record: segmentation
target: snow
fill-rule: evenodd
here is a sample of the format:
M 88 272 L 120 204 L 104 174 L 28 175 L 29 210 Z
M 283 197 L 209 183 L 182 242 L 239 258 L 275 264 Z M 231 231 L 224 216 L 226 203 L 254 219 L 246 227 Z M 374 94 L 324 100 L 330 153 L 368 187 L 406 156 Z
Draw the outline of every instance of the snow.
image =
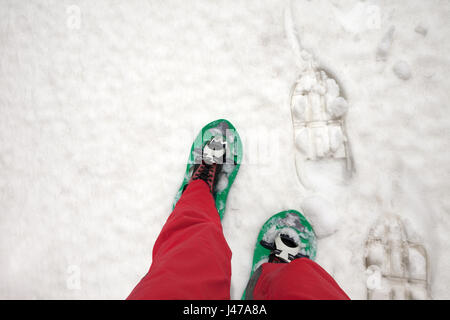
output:
M 319 239 L 327 237 L 331 235 L 337 231 L 339 222 L 338 217 L 336 214 L 336 210 L 334 205 L 324 197 L 319 195 L 317 196 L 310 196 L 304 199 L 301 205 L 302 211 L 314 227 L 314 230 L 318 238 Z
M 410 67 L 408 63 L 404 61 L 399 61 L 394 65 L 393 70 L 399 79 L 406 80 L 408 80 L 412 77 Z
M 226 174 L 220 174 L 215 190 L 218 192 L 225 190 L 228 185 L 228 178 Z
M 73 0 L 22 1 L 4 0 L 0 2 L 0 185 L 0 298 L 124 299 L 150 267 L 152 246 L 170 212 L 173 199 L 182 181 L 191 142 L 203 125 L 223 117 L 234 123 L 244 143 L 244 160 L 229 196 L 222 228 L 233 252 L 232 298 L 239 299 L 250 274 L 253 249 L 261 225 L 273 214 L 288 209 L 301 210 L 305 199 L 320 195 L 335 206 L 329 219 L 324 209 L 306 214 L 318 232 L 329 225 L 338 230 L 319 240 L 317 262 L 328 271 L 353 299 L 366 299 L 367 273 L 364 266 L 364 246 L 369 230 L 382 214 L 394 213 L 403 219 L 409 238 L 426 246 L 431 264 L 431 294 L 434 299 L 450 299 L 450 213 L 449 144 L 450 56 L 449 28 L 450 10 L 449 1 L 336 0 L 294 1 L 291 14 L 303 49 L 296 53 L 285 31 L 285 2 L 272 0 L 226 1 L 131 0 L 124 2 Z M 297 178 L 294 155 L 296 151 L 289 104 L 290 89 L 302 70 L 298 58 L 311 55 L 337 78 L 348 102 L 347 125 L 357 171 L 350 179 L 339 160 L 311 162 L 300 171 L 308 183 L 302 186 Z M 392 71 L 399 61 L 406 61 L 411 76 L 407 82 Z
M 425 37 L 426 36 L 428 32 L 427 28 L 421 25 L 418 25 L 415 30 L 418 33 Z
M 334 118 L 338 118 L 343 116 L 347 113 L 348 107 L 348 103 L 344 98 L 340 97 L 338 97 L 328 105 L 328 110 L 329 114 Z
M 426 275 L 426 262 L 423 256 L 416 249 L 412 248 L 410 248 L 408 254 L 409 252 L 409 259 L 414 263 L 411 263 L 409 272 L 413 278 L 422 280 L 426 280 L 425 273 Z
M 385 35 L 382 40 L 379 44 L 377 51 L 377 60 L 386 60 L 393 43 L 393 40 L 395 31 L 395 27 L 393 26 L 392 26 Z

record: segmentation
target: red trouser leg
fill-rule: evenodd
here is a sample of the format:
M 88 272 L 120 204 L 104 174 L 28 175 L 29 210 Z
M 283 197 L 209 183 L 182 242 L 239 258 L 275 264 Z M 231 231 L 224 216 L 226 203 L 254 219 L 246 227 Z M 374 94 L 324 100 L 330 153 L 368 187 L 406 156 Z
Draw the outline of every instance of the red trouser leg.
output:
M 215 202 L 206 183 L 198 180 L 189 184 L 163 228 L 153 248 L 153 260 L 149 271 L 130 294 L 128 299 L 153 299 L 157 300 L 182 299 L 188 300 L 201 299 L 213 299 L 217 300 L 230 299 L 231 263 L 231 251 L 225 240 L 219 215 L 215 206 Z
M 253 295 L 253 299 L 258 300 L 349 300 L 349 298 L 329 274 L 317 264 L 311 260 L 303 258 L 296 260 L 287 264 L 281 264 L 267 263 L 262 265 L 262 270 L 254 288 Z

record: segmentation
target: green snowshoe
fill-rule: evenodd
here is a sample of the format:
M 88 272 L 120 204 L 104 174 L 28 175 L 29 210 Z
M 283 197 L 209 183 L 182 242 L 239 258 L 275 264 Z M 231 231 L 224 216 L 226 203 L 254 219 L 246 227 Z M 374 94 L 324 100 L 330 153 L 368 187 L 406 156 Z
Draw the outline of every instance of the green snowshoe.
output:
M 221 119 L 210 123 L 203 128 L 197 136 L 191 148 L 187 166 L 184 176 L 183 182 L 175 197 L 173 204 L 174 209 L 183 192 L 192 178 L 194 170 L 202 163 L 219 163 L 220 172 L 218 174 L 212 193 L 221 219 L 223 218 L 226 206 L 226 202 L 230 188 L 234 181 L 240 166 L 242 158 L 242 143 L 238 133 L 235 128 L 229 121 Z
M 262 227 L 258 237 L 254 252 L 252 267 L 250 278 L 251 280 L 255 271 L 263 264 L 268 262 L 273 263 L 288 263 L 296 259 L 305 257 L 314 260 L 316 256 L 317 244 L 316 236 L 312 227 L 305 217 L 300 212 L 293 210 L 281 212 L 271 217 Z M 242 299 L 246 300 L 246 289 L 243 294 Z

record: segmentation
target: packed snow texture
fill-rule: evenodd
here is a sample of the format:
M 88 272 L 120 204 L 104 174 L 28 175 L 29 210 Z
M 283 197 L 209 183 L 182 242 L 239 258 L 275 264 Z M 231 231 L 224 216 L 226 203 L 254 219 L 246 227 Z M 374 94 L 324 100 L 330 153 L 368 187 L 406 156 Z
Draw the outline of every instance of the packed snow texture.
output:
M 370 228 L 380 215 L 388 212 L 402 216 L 409 238 L 426 246 L 431 261 L 431 295 L 437 299 L 450 299 L 450 178 L 449 146 L 450 56 L 450 5 L 448 0 L 368 0 L 294 1 L 291 13 L 303 47 L 325 67 L 338 76 L 348 101 L 347 125 L 357 170 L 351 179 L 341 174 L 342 162 L 311 162 L 302 169 L 310 184 L 305 187 L 298 182 L 295 166 L 295 146 L 289 102 L 290 89 L 301 71 L 285 32 L 284 1 L 273 0 L 225 1 L 176 1 L 0 0 L 0 233 L 0 298 L 53 299 L 125 298 L 150 267 L 152 246 L 171 210 L 172 201 L 181 183 L 192 141 L 203 126 L 213 120 L 227 117 L 238 129 L 244 145 L 244 160 L 229 196 L 223 224 L 224 234 L 233 252 L 231 297 L 239 299 L 249 277 L 254 246 L 261 225 L 273 214 L 288 209 L 300 209 L 305 199 L 317 194 L 335 205 L 329 221 L 321 208 L 311 218 L 316 229 L 338 229 L 319 239 L 317 262 L 330 273 L 352 299 L 365 299 L 367 274 L 364 265 L 364 245 Z M 392 71 L 397 61 L 407 61 L 413 77 L 405 81 Z

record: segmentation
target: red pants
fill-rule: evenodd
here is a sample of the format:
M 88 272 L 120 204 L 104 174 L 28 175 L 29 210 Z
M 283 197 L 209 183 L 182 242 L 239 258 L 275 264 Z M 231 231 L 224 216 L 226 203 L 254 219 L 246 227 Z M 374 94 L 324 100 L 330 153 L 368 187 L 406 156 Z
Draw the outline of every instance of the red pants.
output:
M 180 300 L 219 300 L 230 299 L 231 263 L 231 251 L 223 235 L 222 226 L 219 215 L 216 209 L 214 200 L 206 184 L 201 179 L 191 183 L 186 189 L 166 223 L 154 245 L 153 252 L 153 261 L 148 273 L 138 284 L 127 299 Z M 348 299 L 348 297 L 326 271 L 309 259 L 300 259 L 287 264 L 277 264 L 267 263 L 262 266 L 262 272 L 256 283 L 253 293 L 254 300 L 275 299 L 281 300 L 288 299 Z

